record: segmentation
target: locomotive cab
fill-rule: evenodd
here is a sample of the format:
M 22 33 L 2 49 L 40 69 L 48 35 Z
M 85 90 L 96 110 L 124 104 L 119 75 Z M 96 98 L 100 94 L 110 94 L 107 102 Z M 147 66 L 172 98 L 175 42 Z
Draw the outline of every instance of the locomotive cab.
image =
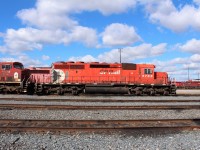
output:
M 22 76 L 22 71 L 24 68 L 22 63 L 18 62 L 0 62 L 0 81 L 3 82 L 21 82 Z
M 0 62 L 0 93 L 19 93 L 23 92 L 25 80 L 28 78 L 28 74 L 27 69 L 24 69 L 24 67 L 22 63 L 18 62 Z
M 140 84 L 145 84 L 143 83 L 147 84 L 151 84 L 154 83 L 154 70 L 155 66 L 150 64 L 140 64 L 138 65 L 139 71 L 138 69 L 139 73 L 139 80 Z

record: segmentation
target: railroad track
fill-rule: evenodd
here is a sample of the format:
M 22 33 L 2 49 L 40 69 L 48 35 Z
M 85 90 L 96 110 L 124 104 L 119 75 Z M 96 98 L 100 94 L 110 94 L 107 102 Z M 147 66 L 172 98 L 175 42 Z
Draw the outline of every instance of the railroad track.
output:
M 23 131 L 32 130 L 30 131 L 37 130 L 43 131 L 46 130 L 58 130 L 77 129 L 131 129 L 158 128 L 176 128 L 193 129 L 195 128 L 200 129 L 200 119 L 175 119 L 155 120 L 28 120 L 8 119 L 1 119 L 0 122 L 0 130 L 19 130 Z
M 200 102 L 200 100 L 177 100 L 175 99 L 171 100 L 167 100 L 167 98 L 163 100 L 146 100 L 142 99 L 144 100 L 139 99 L 133 100 L 135 99 L 129 100 L 131 99 L 94 99 L 96 98 L 92 99 L 54 99 L 50 98 L 52 99 L 44 98 L 46 99 L 42 98 L 43 99 L 36 98 L 38 99 L 30 98 L 18 98 L 12 97 L 14 98 L 0 98 L 0 101 L 8 100 L 9 101 L 36 101 L 41 102 L 39 101 L 52 102 L 85 102 L 83 103 L 88 102 L 95 102 L 110 103 L 114 102 L 115 103 L 137 103 L 135 102 L 139 103 L 142 102 L 140 103 L 146 102 L 153 103 L 151 102 L 158 103 L 174 103 L 189 102 L 191 103 Z
M 138 100 L 107 99 L 53 99 L 49 99 L 19 98 L 0 98 L 1 103 L 0 106 L 0 110 L 13 110 L 17 109 L 24 110 L 95 110 L 156 110 L 175 110 L 179 111 L 193 109 L 200 110 L 200 100 Z M 57 131 L 64 130 L 74 130 L 78 129 L 82 130 L 89 129 L 98 129 L 102 130 L 107 129 L 142 129 L 147 128 L 149 129 L 154 128 L 158 129 L 162 128 L 189 129 L 193 129 L 195 128 L 200 129 L 200 119 L 198 118 L 196 119 L 171 119 L 143 120 L 145 119 L 137 120 L 48 120 L 16 119 L 0 119 L 0 130 L 4 130 L 25 131 L 46 131 L 53 130 Z M 54 104 L 49 103 L 41 104 L 38 103 L 43 101 L 50 102 L 69 102 L 68 104 L 61 105 L 60 103 Z M 93 105 L 88 103 L 98 102 L 103 104 Z M 111 106 L 102 103 L 115 103 Z M 31 103 L 27 101 L 34 101 L 34 104 L 30 104 Z M 9 104 L 5 104 L 7 100 L 10 101 Z M 123 105 L 118 105 L 123 102 Z M 24 104 L 20 104 L 23 102 L 24 100 Z M 84 102 L 79 104 L 78 102 Z M 145 102 L 147 104 L 141 104 Z M 130 103 L 134 103 L 131 106 Z M 16 102 L 20 100 L 21 102 Z M 155 104 L 150 104 L 153 102 Z M 25 103 L 30 103 L 26 105 Z M 75 102 L 70 104 L 71 102 Z M 138 104 L 134 104 L 137 102 Z
M 0 109 L 5 110 L 23 109 L 28 109 L 35 110 L 33 109 L 40 110 L 61 110 L 169 110 L 176 109 L 174 110 L 192 109 L 200 109 L 200 105 L 148 105 L 130 106 L 109 106 L 96 106 L 78 105 L 50 105 L 32 104 L 0 104 Z

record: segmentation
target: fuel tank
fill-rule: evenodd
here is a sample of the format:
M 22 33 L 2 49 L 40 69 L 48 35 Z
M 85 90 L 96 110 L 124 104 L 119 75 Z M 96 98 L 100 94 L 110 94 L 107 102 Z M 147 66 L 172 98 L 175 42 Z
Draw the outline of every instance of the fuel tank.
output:
M 119 86 L 107 85 L 86 85 L 85 89 L 85 93 L 90 94 L 128 94 L 128 88 L 123 86 Z

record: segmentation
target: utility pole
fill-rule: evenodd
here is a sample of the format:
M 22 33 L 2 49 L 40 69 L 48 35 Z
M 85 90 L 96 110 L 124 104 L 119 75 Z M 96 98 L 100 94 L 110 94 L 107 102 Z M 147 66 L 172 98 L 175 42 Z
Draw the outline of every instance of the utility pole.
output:
M 119 48 L 120 58 L 120 64 L 121 62 L 121 54 L 122 48 Z

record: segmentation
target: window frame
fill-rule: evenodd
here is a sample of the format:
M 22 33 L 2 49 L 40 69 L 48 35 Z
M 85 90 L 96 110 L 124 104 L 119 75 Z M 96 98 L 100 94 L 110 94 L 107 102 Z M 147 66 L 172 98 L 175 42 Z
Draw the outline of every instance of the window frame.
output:
M 8 70 L 12 69 L 12 65 L 8 64 L 2 64 L 1 69 L 4 70 Z
M 153 74 L 153 73 L 152 69 L 148 68 L 145 68 L 144 70 L 144 74 L 149 75 L 149 74 Z

